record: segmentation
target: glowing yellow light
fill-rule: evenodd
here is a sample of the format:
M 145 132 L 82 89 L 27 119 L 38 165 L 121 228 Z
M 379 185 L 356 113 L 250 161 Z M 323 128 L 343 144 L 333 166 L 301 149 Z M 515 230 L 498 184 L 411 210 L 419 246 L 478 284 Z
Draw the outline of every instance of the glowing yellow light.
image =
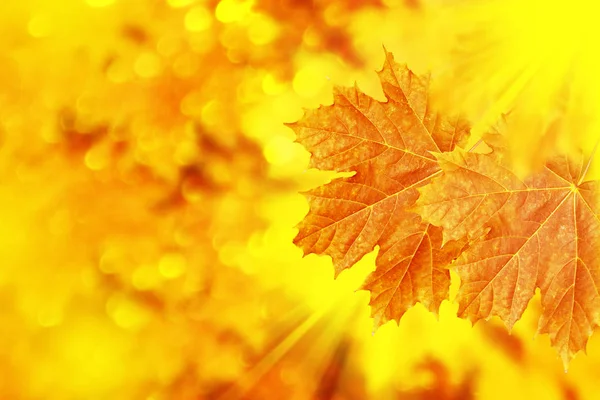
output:
M 146 52 L 141 54 L 137 59 L 134 66 L 134 70 L 136 74 L 143 78 L 150 78 L 156 76 L 160 73 L 161 69 L 161 62 L 159 57 L 155 54 L 150 52 Z
M 135 288 L 139 290 L 147 290 L 154 289 L 160 286 L 161 282 L 163 281 L 161 276 L 159 272 L 155 266 L 144 264 L 139 267 L 133 272 L 131 280 Z
M 92 170 L 100 170 L 106 167 L 109 161 L 110 157 L 105 148 L 100 146 L 96 146 L 88 151 L 85 156 L 84 160 L 86 166 Z
M 188 141 L 181 141 L 177 146 L 174 156 L 174 160 L 177 164 L 182 165 L 188 165 L 192 164 L 197 161 L 199 156 L 198 147 L 194 142 Z
M 89 6 L 94 7 L 105 7 L 113 4 L 117 1 L 115 0 L 86 0 L 86 2 Z
M 50 356 L 46 355 L 45 365 L 43 370 L 47 375 L 42 378 L 42 388 L 58 388 L 62 395 L 78 397 L 89 397 L 89 390 L 93 391 L 108 387 L 122 387 L 125 371 L 123 364 L 119 363 L 126 349 L 126 342 L 112 325 L 107 324 L 108 320 L 88 315 L 81 315 L 75 324 L 71 320 L 69 324 L 53 342 Z M 45 379 L 58 379 L 64 368 L 68 368 L 71 372 L 69 378 L 70 384 L 68 388 L 57 386 L 48 386 Z
M 253 18 L 248 30 L 248 36 L 251 42 L 257 45 L 264 45 L 274 40 L 278 36 L 279 32 L 278 26 L 275 22 L 268 18 L 263 16 L 257 16 Z
M 138 329 L 146 323 L 148 318 L 147 311 L 143 309 L 135 303 L 119 295 L 115 295 L 108 300 L 106 308 L 107 312 L 111 317 L 117 326 L 126 329 Z
M 38 38 L 45 37 L 51 34 L 53 27 L 50 18 L 43 15 L 39 15 L 34 17 L 29 21 L 28 26 L 28 31 L 31 36 Z
M 187 265 L 187 261 L 184 256 L 178 253 L 167 253 L 160 258 L 159 265 L 159 270 L 162 276 L 168 279 L 172 279 L 176 278 L 180 276 L 186 271 Z
M 265 146 L 264 153 L 266 159 L 269 163 L 274 164 L 284 164 L 288 162 L 293 158 L 295 154 L 294 143 L 282 137 L 276 136 Z
M 316 68 L 310 68 L 306 67 L 297 72 L 293 80 L 293 87 L 296 93 L 305 97 L 313 97 L 322 89 L 325 83 L 325 77 L 322 71 Z
M 277 80 L 272 74 L 266 74 L 262 81 L 262 88 L 265 94 L 270 95 L 276 95 L 282 93 L 286 88 L 286 84 Z
M 43 140 L 48 143 L 56 143 L 60 142 L 61 139 L 60 134 L 53 126 L 46 125 L 40 128 L 40 135 Z M 0 141 L 0 148 L 2 144 Z
M 197 0 L 167 0 L 168 5 L 174 8 L 179 8 L 188 6 L 193 4 L 197 2 Z
M 329 77 L 345 87 L 356 79 L 364 91 L 367 74 L 382 94 L 374 69 L 380 67 L 382 40 L 402 50 L 423 39 L 415 27 L 438 11 L 438 3 L 453 3 L 447 8 L 471 10 L 464 22 L 448 17 L 445 9 L 438 14 L 452 28 L 435 37 L 435 45 L 416 46 L 423 59 L 446 57 L 441 43 L 452 42 L 461 28 L 484 19 L 483 29 L 456 44 L 462 48 L 475 42 L 475 57 L 460 57 L 460 62 L 486 59 L 486 63 L 457 71 L 469 76 L 488 73 L 475 84 L 455 85 L 451 92 L 496 89 L 490 99 L 499 113 L 512 106 L 531 77 L 543 78 L 528 107 L 541 113 L 568 68 L 583 87 L 582 104 L 569 103 L 569 109 L 595 116 L 599 102 L 598 55 L 592 50 L 600 35 L 595 21 L 599 6 L 590 1 L 463 0 L 459 2 L 403 0 L 381 0 L 396 11 L 382 7 L 358 10 L 359 3 L 316 1 L 309 21 L 299 0 L 279 22 L 273 1 L 243 0 L 158 0 L 160 12 L 150 12 L 144 1 L 88 0 L 5 0 L 0 7 L 6 35 L 0 67 L 0 170 L 0 239 L 2 323 L 5 369 L 0 368 L 0 398 L 145 398 L 149 400 L 211 395 L 212 389 L 254 377 L 246 397 L 280 397 L 281 381 L 307 399 L 306 382 L 342 359 L 336 356 L 340 340 L 353 346 L 342 367 L 359 377 L 363 398 L 403 397 L 402 391 L 426 385 L 451 396 L 462 379 L 462 364 L 477 376 L 458 389 L 474 389 L 484 398 L 558 398 L 568 389 L 594 399 L 594 385 L 579 385 L 587 375 L 574 375 L 567 381 L 555 379 L 554 354 L 546 343 L 527 348 L 523 360 L 509 360 L 497 346 L 486 344 L 482 330 L 456 318 L 458 305 L 442 304 L 439 323 L 419 305 L 405 316 L 400 328 L 389 323 L 372 337 L 367 292 L 353 293 L 373 267 L 375 252 L 334 281 L 330 258 L 311 256 L 301 259 L 301 251 L 293 245 L 294 227 L 308 212 L 308 203 L 296 190 L 313 187 L 338 175 L 305 171 L 309 155 L 281 122 L 298 120 L 302 108 L 330 101 Z M 364 66 L 340 61 L 341 48 L 331 41 L 323 22 L 343 28 Z M 295 330 L 286 321 L 296 322 L 300 308 L 327 311 L 327 318 Z M 447 376 L 413 368 L 430 355 L 449 368 Z M 298 362 L 295 342 L 309 339 L 314 359 Z M 521 65 L 547 68 L 551 71 L 510 81 Z M 143 41 L 121 34 L 131 24 L 148 33 Z M 73 123 L 56 125 L 63 110 L 74 115 Z M 178 173 L 197 162 L 204 166 L 199 174 Z M 400 47 L 405 26 L 412 26 L 409 46 Z M 243 144 L 240 133 L 260 143 L 260 150 Z M 216 142 L 198 141 L 198 125 Z M 112 127 L 107 134 L 94 135 L 98 123 Z M 283 337 L 284 347 L 273 346 L 289 328 L 293 340 Z M 419 11 L 397 12 L 411 4 L 424 6 Z M 264 330 L 270 320 L 279 320 L 276 331 Z M 498 391 L 498 376 L 510 385 L 505 391 Z M 351 389 L 344 374 L 339 383 L 342 391 Z M 591 356 L 578 365 L 589 367 L 598 361 Z M 535 329 L 534 317 L 524 320 L 522 326 Z M 122 213 L 110 208 L 117 195 Z M 578 88 L 569 77 L 565 85 L 571 92 Z M 197 335 L 197 321 L 210 328 Z M 395 52 L 400 63 L 411 52 Z M 575 134 L 583 130 L 574 124 L 569 130 Z M 345 317 L 358 306 L 362 312 Z
M 240 255 L 243 254 L 243 247 L 240 243 L 227 243 L 222 246 L 219 252 L 219 260 L 224 264 L 230 266 L 236 265 L 240 260 Z M 249 272 L 248 270 L 244 272 Z
M 253 2 L 248 1 L 228 0 L 222 0 L 217 6 L 215 10 L 215 15 L 218 20 L 224 23 L 228 23 L 235 22 L 241 20 L 245 18 L 249 12 Z
M 225 48 L 230 49 L 235 49 L 241 47 L 245 40 L 239 33 L 239 30 L 234 26 L 226 26 L 223 30 L 219 37 L 220 42 Z
M 587 153 L 591 152 L 594 141 L 586 138 L 598 136 L 593 126 L 599 121 L 595 107 L 600 100 L 600 80 L 597 72 L 600 67 L 600 55 L 592 50 L 600 38 L 600 25 L 596 22 L 600 11 L 600 4 L 591 0 L 553 1 L 534 0 L 525 2 L 517 0 L 493 0 L 474 5 L 475 1 L 467 1 L 461 6 L 449 6 L 446 11 L 452 12 L 454 24 L 461 27 L 461 48 L 452 71 L 454 78 L 448 79 L 447 84 L 435 97 L 456 111 L 465 112 L 476 123 L 474 131 L 486 130 L 503 115 L 510 112 L 510 129 L 508 133 L 511 149 L 520 173 L 529 173 L 535 160 L 539 165 L 548 154 L 543 147 L 533 155 L 530 148 L 540 146 L 568 152 L 572 149 L 584 146 Z M 560 115 L 561 124 L 552 135 L 546 135 L 548 124 L 554 115 Z
M 211 27 L 212 21 L 212 16 L 205 7 L 201 6 L 196 6 L 188 11 L 185 17 L 185 25 L 186 29 L 193 32 L 197 32 L 201 31 L 206 30 Z

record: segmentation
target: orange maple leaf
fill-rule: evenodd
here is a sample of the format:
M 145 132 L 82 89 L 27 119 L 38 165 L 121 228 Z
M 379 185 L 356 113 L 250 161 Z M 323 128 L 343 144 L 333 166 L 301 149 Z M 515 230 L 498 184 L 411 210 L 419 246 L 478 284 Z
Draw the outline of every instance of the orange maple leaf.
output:
M 543 309 L 538 328 L 540 333 L 548 333 L 566 368 L 577 351 L 584 350 L 588 339 L 600 319 L 600 258 L 600 202 L 598 197 L 599 181 L 583 182 L 587 168 L 582 157 L 576 161 L 563 157 L 552 158 L 543 169 L 524 180 L 520 180 L 498 154 L 501 150 L 496 148 L 492 154 L 473 154 L 457 149 L 450 153 L 436 155 L 444 173 L 421 191 L 416 209 L 426 221 L 443 228 L 445 240 L 456 239 L 465 236 L 475 240 L 455 262 L 454 267 L 462 280 L 458 295 L 459 315 L 474 321 L 495 315 L 500 317 L 510 329 L 521 316 L 537 287 L 541 290 Z
M 427 183 L 441 171 L 432 152 L 450 151 L 467 140 L 470 129 L 462 120 L 441 115 L 431 110 L 428 98 L 429 77 L 415 75 L 405 66 L 395 63 L 391 54 L 387 53 L 383 69 L 378 72 L 387 102 L 379 102 L 362 93 L 356 88 L 335 88 L 333 105 L 308 111 L 300 121 L 290 125 L 297 135 L 297 140 L 311 152 L 310 166 L 325 170 L 355 173 L 351 177 L 338 179 L 307 193 L 311 210 L 299 226 L 299 232 L 294 241 L 307 253 L 325 254 L 332 257 L 336 275 L 353 265 L 377 245 L 381 248 L 376 261 L 376 269 L 368 278 L 363 288 L 371 291 L 371 304 L 376 326 L 392 319 L 399 320 L 408 308 L 420 302 L 433 312 L 437 311 L 442 300 L 448 298 L 450 278 L 446 267 L 460 252 L 463 243 L 453 241 L 442 248 L 441 229 L 424 223 L 417 214 L 406 210 L 413 206 L 419 194 L 417 188 Z

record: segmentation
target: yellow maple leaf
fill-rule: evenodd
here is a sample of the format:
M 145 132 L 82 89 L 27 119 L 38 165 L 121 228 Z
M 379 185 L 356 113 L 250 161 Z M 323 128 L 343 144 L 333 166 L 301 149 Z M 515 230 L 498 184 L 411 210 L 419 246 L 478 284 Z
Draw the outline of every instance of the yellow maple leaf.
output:
M 461 287 L 458 294 L 459 315 L 475 321 L 496 315 L 500 317 L 510 329 L 521 316 L 537 288 L 541 289 L 543 310 L 539 325 L 539 332 L 549 334 L 553 345 L 558 351 L 566 368 L 575 353 L 585 348 L 588 339 L 600 319 L 600 297 L 597 290 L 600 285 L 599 264 L 597 255 L 600 250 L 600 207 L 597 181 L 583 181 L 588 168 L 582 157 L 575 161 L 563 156 L 549 160 L 543 169 L 522 180 L 495 154 L 475 154 L 458 150 L 436 156 L 444 173 L 421 191 L 416 209 L 426 221 L 443 228 L 446 239 L 456 239 L 467 236 L 474 241 L 452 265 L 461 277 Z
M 364 287 L 371 291 L 372 312 L 377 325 L 392 319 L 399 320 L 406 310 L 419 301 L 432 311 L 437 311 L 442 300 L 448 297 L 449 274 L 445 267 L 460 252 L 461 242 L 441 248 L 441 233 L 439 229 L 423 223 L 417 214 L 405 210 L 416 202 L 418 195 L 417 188 L 425 184 L 441 171 L 431 151 L 449 151 L 468 140 L 468 127 L 462 120 L 438 114 L 429 107 L 428 96 L 429 77 L 415 75 L 405 66 L 394 63 L 392 55 L 387 53 L 385 64 L 379 75 L 388 102 L 379 102 L 362 93 L 356 88 L 336 88 L 334 105 L 310 111 L 298 122 L 291 125 L 297 136 L 297 140 L 312 153 L 311 166 L 341 172 L 354 172 L 353 176 L 339 179 L 306 193 L 312 209 L 300 225 L 300 229 L 295 241 L 306 253 L 327 254 L 333 258 L 336 274 L 353 265 L 376 246 L 380 246 L 376 270 L 368 277 Z

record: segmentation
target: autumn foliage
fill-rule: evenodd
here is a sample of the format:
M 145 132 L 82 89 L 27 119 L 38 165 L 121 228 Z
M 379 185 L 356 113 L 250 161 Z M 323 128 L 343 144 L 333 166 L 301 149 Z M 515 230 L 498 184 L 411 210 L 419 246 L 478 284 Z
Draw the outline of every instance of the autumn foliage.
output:
M 438 0 L 10 0 L 0 2 L 0 396 L 12 400 L 205 400 L 334 400 L 597 399 L 600 364 L 600 334 L 588 338 L 596 323 L 595 256 L 598 252 L 595 183 L 585 181 L 600 178 L 600 162 L 589 162 L 599 129 L 600 79 L 593 49 L 600 36 L 592 1 Z M 552 342 L 566 360 L 587 342 L 589 356 L 579 356 L 564 374 Z
M 392 55 L 386 52 L 386 59 L 379 76 L 387 101 L 380 102 L 360 92 L 358 88 L 336 88 L 333 105 L 308 111 L 301 120 L 291 125 L 299 141 L 312 154 L 311 167 L 351 174 L 307 192 L 311 210 L 301 223 L 295 241 L 305 252 L 330 255 L 337 274 L 350 267 L 378 245 L 376 270 L 368 276 L 362 288 L 370 291 L 372 313 L 376 327 L 390 320 L 400 321 L 407 309 L 419 302 L 436 314 L 443 299 L 449 299 L 450 269 L 460 275 L 459 316 L 475 321 L 499 316 L 510 330 L 520 318 L 537 288 L 541 289 L 543 310 L 539 322 L 539 332 L 549 334 L 566 367 L 573 356 L 585 346 L 600 318 L 599 276 L 600 226 L 600 202 L 598 198 L 598 182 L 584 180 L 591 160 L 557 155 L 541 169 L 522 179 L 514 171 L 501 134 L 492 131 L 484 137 L 488 152 L 477 152 L 481 140 L 468 150 L 463 147 L 469 138 L 469 125 L 459 117 L 443 115 L 435 111 L 429 99 L 429 77 L 415 75 L 406 66 L 395 63 Z

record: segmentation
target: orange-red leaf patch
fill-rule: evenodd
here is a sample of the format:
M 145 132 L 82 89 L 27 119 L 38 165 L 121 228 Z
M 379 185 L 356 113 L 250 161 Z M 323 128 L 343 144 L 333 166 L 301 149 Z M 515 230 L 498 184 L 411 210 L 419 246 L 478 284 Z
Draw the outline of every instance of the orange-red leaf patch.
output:
M 297 140 L 312 154 L 309 166 L 325 170 L 355 173 L 352 177 L 339 179 L 307 193 L 311 210 L 300 224 L 295 243 L 307 253 L 324 254 L 331 256 L 337 274 L 353 265 L 376 246 L 380 246 L 376 269 L 367 279 L 364 288 L 371 291 L 372 314 L 377 325 L 393 319 L 398 321 L 407 309 L 419 301 L 436 313 L 441 301 L 447 297 L 450 279 L 447 265 L 460 253 L 461 243 L 453 243 L 442 247 L 441 229 L 422 222 L 419 215 L 407 210 L 413 206 L 419 195 L 417 188 L 428 183 L 433 177 L 441 173 L 437 160 L 431 153 L 451 151 L 468 139 L 469 128 L 462 120 L 441 115 L 430 108 L 428 97 L 429 77 L 415 75 L 405 66 L 395 63 L 391 54 L 387 53 L 385 65 L 378 75 L 388 102 L 380 102 L 366 95 L 356 88 L 336 88 L 333 105 L 308 111 L 300 121 L 290 125 L 297 135 Z

